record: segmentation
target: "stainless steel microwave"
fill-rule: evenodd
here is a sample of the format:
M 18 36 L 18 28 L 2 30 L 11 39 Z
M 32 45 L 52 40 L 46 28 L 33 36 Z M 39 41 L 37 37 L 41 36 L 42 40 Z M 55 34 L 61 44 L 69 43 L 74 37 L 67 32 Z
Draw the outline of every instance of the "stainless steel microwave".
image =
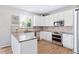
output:
M 64 20 L 60 20 L 62 21 L 56 21 L 54 22 L 54 26 L 64 26 Z

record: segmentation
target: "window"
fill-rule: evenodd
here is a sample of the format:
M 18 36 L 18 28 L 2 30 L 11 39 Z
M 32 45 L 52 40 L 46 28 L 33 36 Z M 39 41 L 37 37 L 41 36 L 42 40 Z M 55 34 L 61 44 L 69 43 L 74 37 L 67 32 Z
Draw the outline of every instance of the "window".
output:
M 20 15 L 20 28 L 26 28 L 31 27 L 32 21 L 31 22 L 31 17 L 30 16 L 26 16 L 22 15 L 21 17 Z

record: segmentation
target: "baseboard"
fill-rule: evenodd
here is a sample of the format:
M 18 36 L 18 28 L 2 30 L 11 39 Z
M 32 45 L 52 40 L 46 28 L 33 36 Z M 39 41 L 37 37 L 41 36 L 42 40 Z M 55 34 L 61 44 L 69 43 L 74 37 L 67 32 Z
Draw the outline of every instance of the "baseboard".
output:
M 7 45 L 0 46 L 0 48 L 2 48 L 7 47 L 12 45 L 10 44 L 5 44 Z
M 40 40 L 46 41 L 50 43 L 53 43 L 49 41 L 44 39 L 42 39 Z

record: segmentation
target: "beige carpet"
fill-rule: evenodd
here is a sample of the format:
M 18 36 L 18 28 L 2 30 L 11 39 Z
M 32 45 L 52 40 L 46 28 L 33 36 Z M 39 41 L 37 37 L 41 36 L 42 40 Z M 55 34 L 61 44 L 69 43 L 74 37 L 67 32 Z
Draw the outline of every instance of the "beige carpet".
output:
M 55 44 L 50 43 L 44 40 L 42 40 L 38 42 L 38 53 L 41 54 L 71 54 L 72 52 L 72 50 L 67 48 L 62 47 Z

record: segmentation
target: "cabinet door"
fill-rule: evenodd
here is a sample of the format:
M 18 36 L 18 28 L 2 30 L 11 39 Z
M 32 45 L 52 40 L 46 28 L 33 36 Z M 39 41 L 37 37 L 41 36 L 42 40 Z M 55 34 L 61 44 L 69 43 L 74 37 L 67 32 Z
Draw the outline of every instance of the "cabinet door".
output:
M 35 14 L 33 22 L 33 26 L 40 26 L 41 22 L 40 21 L 41 17 L 36 15 Z
M 67 10 L 69 11 L 65 11 L 64 14 L 64 25 L 67 26 L 73 26 L 73 19 L 74 15 L 73 14 L 73 10 Z
M 73 49 L 73 35 L 69 34 L 63 34 L 63 41 L 62 39 L 63 46 L 68 48 Z
M 53 15 L 48 15 L 46 18 L 46 26 L 53 26 Z
M 63 20 L 63 12 L 59 12 L 58 14 L 57 12 L 57 20 L 59 21 Z
M 12 35 L 11 36 L 11 47 L 14 54 L 20 54 L 21 53 L 20 48 L 21 47 L 20 44 L 16 38 Z
M 23 42 L 21 42 L 21 54 L 37 54 L 37 48 L 38 50 L 37 45 L 37 39 L 32 40 Z
M 46 38 L 45 33 L 46 32 L 41 31 L 40 34 L 40 40 L 43 39 L 45 39 Z
M 48 18 L 49 20 L 49 15 L 47 16 L 45 16 L 45 26 L 48 26 L 49 25 Z
M 57 14 L 53 14 L 53 19 L 54 21 L 58 21 L 57 17 L 58 15 Z
M 40 16 L 40 26 L 46 26 L 46 16 Z
M 64 16 L 63 18 L 63 12 L 59 12 L 55 14 L 53 14 L 53 17 L 54 21 L 58 21 L 63 20 Z
M 47 37 L 45 37 L 47 41 L 52 42 L 52 33 L 50 32 L 45 32 L 45 36 Z
M 33 26 L 46 26 L 46 21 L 45 16 L 39 16 L 35 15 L 34 17 Z
M 42 39 L 52 42 L 52 33 L 50 32 L 46 32 L 42 31 L 41 33 L 40 31 L 40 39 Z

